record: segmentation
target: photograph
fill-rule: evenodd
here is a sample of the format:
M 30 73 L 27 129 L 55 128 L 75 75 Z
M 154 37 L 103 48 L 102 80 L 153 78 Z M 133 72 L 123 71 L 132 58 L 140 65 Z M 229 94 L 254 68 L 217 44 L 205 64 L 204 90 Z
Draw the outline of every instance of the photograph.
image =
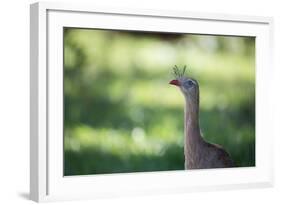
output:
M 252 36 L 240 36 L 168 32 L 100 29 L 93 28 L 63 27 L 63 166 L 64 176 L 128 173 L 169 171 L 190 170 L 255 167 L 256 163 L 255 134 L 255 64 L 256 60 L 255 47 L 256 38 Z

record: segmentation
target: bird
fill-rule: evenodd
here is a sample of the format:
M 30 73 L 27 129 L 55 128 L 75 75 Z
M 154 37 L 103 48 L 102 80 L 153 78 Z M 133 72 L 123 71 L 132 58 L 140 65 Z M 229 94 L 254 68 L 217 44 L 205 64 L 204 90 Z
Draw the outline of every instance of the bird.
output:
M 199 86 L 198 81 L 192 78 L 185 76 L 186 65 L 181 71 L 176 65 L 174 71 L 175 79 L 171 80 L 169 84 L 177 86 L 180 90 L 183 95 L 185 100 L 184 119 L 184 143 L 185 169 L 201 169 L 220 168 L 235 167 L 235 164 L 229 153 L 221 146 L 219 145 L 207 142 L 202 136 L 200 129 L 199 118 Z

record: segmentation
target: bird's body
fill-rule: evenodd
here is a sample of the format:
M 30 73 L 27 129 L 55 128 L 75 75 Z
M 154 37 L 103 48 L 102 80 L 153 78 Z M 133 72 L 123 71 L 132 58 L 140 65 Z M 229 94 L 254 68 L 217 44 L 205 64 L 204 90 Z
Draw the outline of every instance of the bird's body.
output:
M 195 148 L 188 147 L 185 151 L 185 169 L 198 169 L 217 168 L 234 167 L 234 165 L 233 161 L 230 157 L 230 156 L 221 146 L 209 143 L 203 140 L 201 144 L 196 146 L 193 147 Z
M 234 163 L 230 156 L 221 146 L 214 144 L 205 141 L 201 134 L 200 130 L 199 119 L 199 85 L 197 81 L 193 79 L 181 76 L 177 80 L 173 80 L 169 83 L 179 86 L 185 98 L 184 126 L 185 128 L 184 146 L 185 164 L 185 169 L 197 169 L 214 168 L 235 167 Z

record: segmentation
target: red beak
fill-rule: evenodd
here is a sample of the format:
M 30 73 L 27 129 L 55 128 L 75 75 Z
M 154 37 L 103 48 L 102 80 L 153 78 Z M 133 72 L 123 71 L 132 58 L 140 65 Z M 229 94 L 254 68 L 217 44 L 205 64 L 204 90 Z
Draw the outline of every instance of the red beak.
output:
M 172 80 L 168 83 L 176 86 L 180 86 L 180 84 L 178 80 Z

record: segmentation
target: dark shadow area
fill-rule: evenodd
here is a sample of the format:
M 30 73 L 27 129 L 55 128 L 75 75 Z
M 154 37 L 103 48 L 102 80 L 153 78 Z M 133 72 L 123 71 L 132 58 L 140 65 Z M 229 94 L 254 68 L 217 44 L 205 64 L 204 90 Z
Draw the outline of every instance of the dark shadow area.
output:
M 19 196 L 24 199 L 29 200 L 30 200 L 30 196 L 29 193 L 22 192 L 17 194 L 19 195 Z
M 97 147 L 87 148 L 84 149 L 78 153 L 70 151 L 65 151 L 65 175 L 75 175 L 100 174 L 117 173 L 136 172 L 172 170 L 184 170 L 184 161 L 183 148 L 175 145 L 171 145 L 165 149 L 164 154 L 159 156 L 155 155 L 129 155 L 117 156 L 110 152 L 105 152 Z

